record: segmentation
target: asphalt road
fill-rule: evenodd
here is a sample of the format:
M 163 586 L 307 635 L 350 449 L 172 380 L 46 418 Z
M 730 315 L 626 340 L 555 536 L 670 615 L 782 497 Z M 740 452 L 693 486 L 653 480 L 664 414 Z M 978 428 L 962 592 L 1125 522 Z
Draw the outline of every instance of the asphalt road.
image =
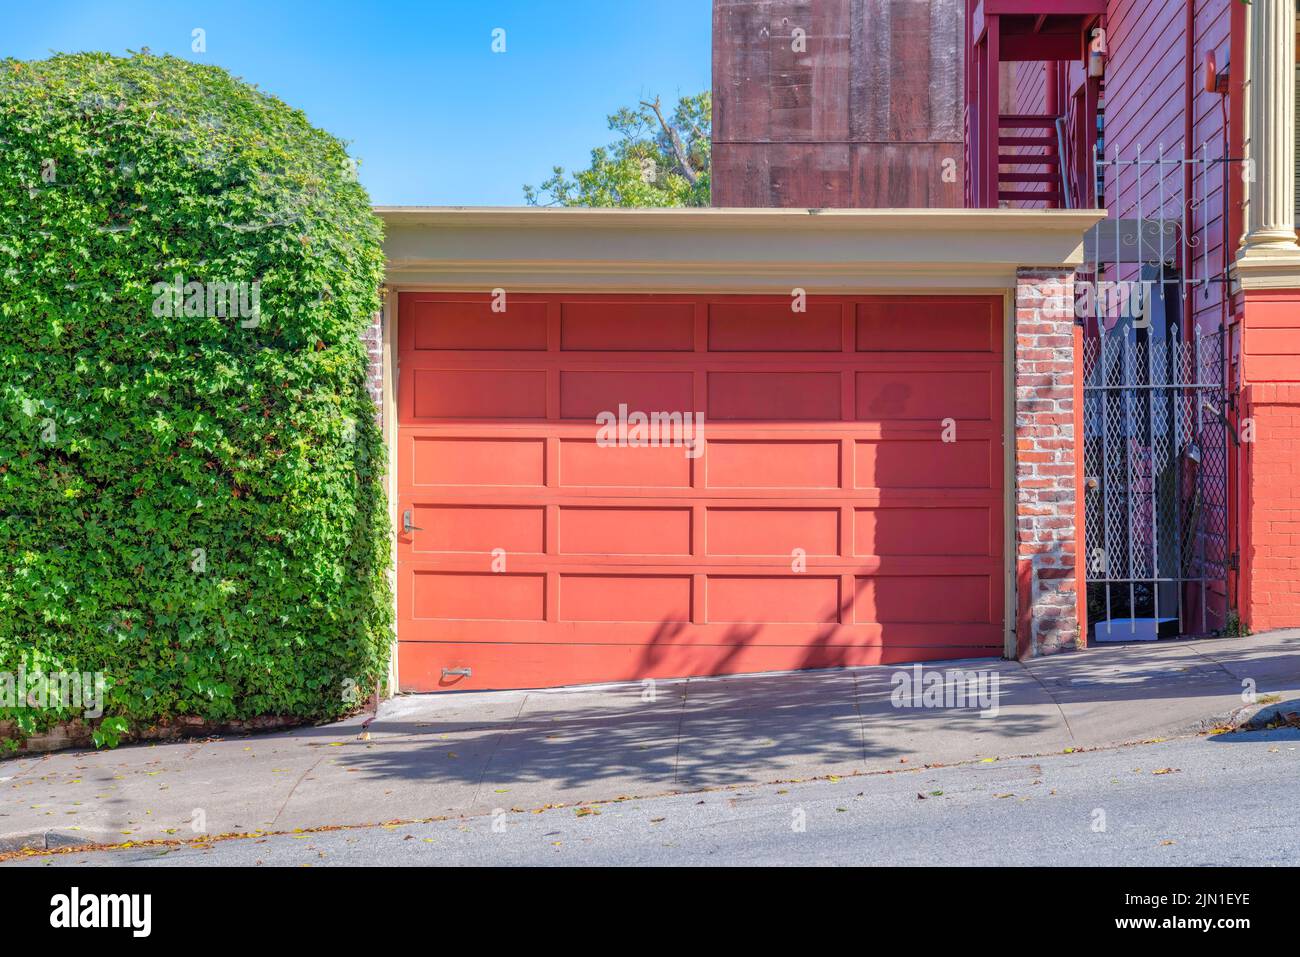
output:
M 9 862 L 16 866 L 371 865 L 974 865 L 1294 865 L 1300 862 L 1300 813 L 1296 801 L 1300 772 L 1300 730 L 1283 730 L 1176 740 L 1109 750 L 931 768 L 901 768 L 894 773 L 744 787 L 574 807 L 522 810 L 422 824 L 394 825 L 217 841 L 205 847 L 154 847 L 47 855 Z

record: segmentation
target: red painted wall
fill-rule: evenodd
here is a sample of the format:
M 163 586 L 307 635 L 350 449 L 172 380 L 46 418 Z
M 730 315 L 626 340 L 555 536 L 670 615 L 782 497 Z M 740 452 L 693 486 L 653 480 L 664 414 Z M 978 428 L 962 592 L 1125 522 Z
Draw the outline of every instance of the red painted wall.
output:
M 1242 422 L 1247 440 L 1242 446 L 1242 511 L 1241 532 L 1242 568 L 1239 605 L 1242 618 L 1257 630 L 1300 625 L 1300 291 L 1269 291 L 1246 295 L 1241 365 L 1245 385 L 1242 394 Z

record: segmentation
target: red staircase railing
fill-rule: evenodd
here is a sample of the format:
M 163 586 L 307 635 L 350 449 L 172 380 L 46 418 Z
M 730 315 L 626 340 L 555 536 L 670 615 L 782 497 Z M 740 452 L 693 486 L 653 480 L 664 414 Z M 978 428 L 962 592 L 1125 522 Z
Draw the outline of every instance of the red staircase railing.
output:
M 1061 205 L 1063 194 L 1060 157 L 1055 117 L 1044 115 L 1023 115 L 1005 114 L 998 117 L 998 200 Z

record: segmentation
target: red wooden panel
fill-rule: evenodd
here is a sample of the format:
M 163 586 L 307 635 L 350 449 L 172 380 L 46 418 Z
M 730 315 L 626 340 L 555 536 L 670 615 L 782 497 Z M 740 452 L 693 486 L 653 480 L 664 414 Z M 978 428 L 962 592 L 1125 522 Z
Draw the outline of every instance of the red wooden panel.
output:
M 595 508 L 562 506 L 559 510 L 559 550 L 561 554 L 617 555 L 689 555 L 691 550 L 692 513 L 689 508 Z
M 710 508 L 707 513 L 707 550 L 710 555 L 740 555 L 781 556 L 789 560 L 796 549 L 802 549 L 806 556 L 833 556 L 839 554 L 839 508 L 795 509 L 768 507 L 745 508 Z
M 544 576 L 533 574 L 416 572 L 412 594 L 414 619 L 473 619 L 499 621 L 543 620 L 545 599 Z
M 402 321 L 413 325 L 414 349 L 422 350 L 546 350 L 546 305 L 539 302 L 505 302 L 505 312 L 493 312 L 488 301 L 450 301 L 416 298 L 403 313 Z
M 604 371 L 570 370 L 560 372 L 560 415 L 564 418 L 583 419 L 594 422 L 596 416 L 603 412 L 618 413 L 619 405 L 626 405 L 628 410 L 648 413 L 652 411 L 681 412 L 694 411 L 692 374 L 688 372 L 656 371 Z
M 808 301 L 805 312 L 794 312 L 792 299 L 781 303 L 718 303 L 710 306 L 708 320 L 709 349 L 713 351 L 824 351 L 839 352 L 842 346 L 841 308 L 838 302 Z
M 857 373 L 857 418 L 862 421 L 927 420 L 934 422 L 936 438 L 940 432 L 939 422 L 945 418 L 986 420 L 990 417 L 995 397 L 993 393 L 998 384 L 988 371 L 919 371 L 912 369 L 883 370 Z
M 561 341 L 563 349 L 569 351 L 691 351 L 694 347 L 694 304 L 689 302 L 658 302 L 636 301 L 626 302 L 581 301 L 563 303 L 561 307 Z
M 684 455 L 683 449 L 669 446 L 652 447 L 600 446 L 592 439 L 562 439 L 559 444 L 560 453 L 559 485 L 563 487 L 595 486 L 640 489 L 685 488 L 691 485 L 692 460 Z
M 414 395 L 414 414 L 416 418 L 473 418 L 484 419 L 507 418 L 544 418 L 546 413 L 545 392 L 545 372 L 528 370 L 439 370 L 417 369 L 409 375 Z
M 707 448 L 707 486 L 714 489 L 745 488 L 826 489 L 838 487 L 839 482 L 841 443 L 834 440 L 822 441 L 710 439 Z
M 405 689 L 531 687 L 577 682 L 994 655 L 1001 651 L 1003 581 L 1001 430 L 1000 298 L 934 298 L 819 297 L 801 325 L 787 320 L 788 297 L 640 297 L 567 294 L 513 296 L 549 318 L 547 349 L 478 349 L 490 334 L 463 326 L 455 334 L 474 348 L 425 349 L 411 323 L 400 327 L 398 510 L 411 510 L 416 531 L 398 534 L 399 667 Z M 679 447 L 597 446 L 596 413 L 693 411 L 699 401 L 708 413 L 698 459 Z M 882 346 L 861 351 L 844 319 L 853 317 Z M 941 442 L 940 410 L 958 420 L 958 442 Z M 421 294 L 426 301 L 482 303 L 481 294 Z M 443 668 L 471 668 L 470 678 L 444 676 Z M 402 293 L 400 316 L 420 314 Z
M 838 621 L 840 579 L 836 577 L 817 577 L 806 575 L 740 577 L 712 576 L 708 579 L 707 605 L 710 621 L 745 623 L 782 622 L 799 623 L 832 623 Z
M 990 579 L 986 576 L 904 576 L 883 575 L 869 578 L 859 578 L 856 583 L 855 614 L 857 622 L 898 623 L 938 623 L 987 622 L 990 617 Z
M 860 508 L 855 511 L 854 534 L 854 554 L 861 556 L 931 555 L 936 556 L 981 555 L 996 554 L 996 538 L 1002 531 L 994 525 L 993 509 L 987 506 L 965 508 L 929 506 Z
M 508 486 L 542 486 L 545 482 L 545 440 L 541 438 L 460 438 L 417 434 L 412 437 L 409 454 L 403 464 L 410 463 L 411 471 L 410 483 L 416 486 L 460 485 L 467 486 L 499 485 Z
M 1000 352 L 999 313 L 986 299 L 941 298 L 930 300 L 934 310 L 923 324 L 899 320 L 917 307 L 915 303 L 891 299 L 860 303 L 856 311 L 856 342 L 858 351 Z
M 840 418 L 840 376 L 838 372 L 756 372 L 709 372 L 708 377 L 708 419 L 713 420 L 760 420 L 771 421 L 794 420 L 830 420 Z
M 490 553 L 495 549 L 503 549 L 509 553 L 541 553 L 545 550 L 544 506 L 438 505 L 417 505 L 413 509 L 413 524 L 418 530 L 412 534 L 412 551 L 416 553 L 431 552 L 475 552 Z
M 690 619 L 692 581 L 689 576 L 621 575 L 591 575 L 560 575 L 560 617 L 562 621 L 658 623 L 686 621 Z
M 906 442 L 901 440 L 863 440 L 856 444 L 855 476 L 857 488 L 900 489 L 939 488 L 994 488 L 996 462 L 994 445 L 987 440 L 958 441 L 951 443 L 942 442 L 937 438 Z

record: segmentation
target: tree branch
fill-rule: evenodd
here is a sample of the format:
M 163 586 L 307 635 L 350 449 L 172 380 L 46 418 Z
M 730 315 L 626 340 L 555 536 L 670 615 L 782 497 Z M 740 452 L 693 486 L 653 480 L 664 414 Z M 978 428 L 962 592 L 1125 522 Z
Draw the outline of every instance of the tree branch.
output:
M 658 95 L 653 103 L 641 101 L 641 105 L 653 110 L 669 140 L 676 158 L 686 178 L 693 188 L 697 183 L 698 174 L 693 170 L 680 140 L 676 132 L 665 120 L 661 110 L 660 99 Z

